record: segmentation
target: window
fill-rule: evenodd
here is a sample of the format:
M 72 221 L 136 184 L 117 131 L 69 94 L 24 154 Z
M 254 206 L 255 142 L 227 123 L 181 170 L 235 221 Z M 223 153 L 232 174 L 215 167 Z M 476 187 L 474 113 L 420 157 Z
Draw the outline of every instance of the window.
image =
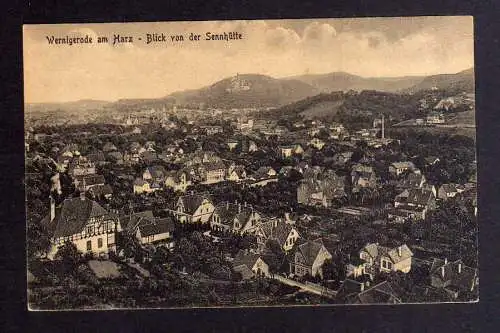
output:
M 92 226 L 88 226 L 87 228 L 87 232 L 86 232 L 89 236 L 91 234 L 93 229 Z
M 98 238 L 98 248 L 102 248 L 103 244 L 102 238 Z
M 88 242 L 87 240 L 87 251 L 92 251 L 92 243 L 90 239 Z

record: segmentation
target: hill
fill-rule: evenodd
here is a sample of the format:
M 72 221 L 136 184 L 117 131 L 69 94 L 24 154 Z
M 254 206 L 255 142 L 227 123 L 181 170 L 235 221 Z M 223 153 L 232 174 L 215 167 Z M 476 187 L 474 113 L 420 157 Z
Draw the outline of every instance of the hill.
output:
M 453 74 L 444 74 L 428 76 L 424 80 L 408 89 L 406 90 L 409 92 L 414 92 L 422 90 L 428 90 L 435 89 L 444 90 L 455 93 L 464 92 L 473 93 L 475 89 L 474 78 L 474 68 L 472 68 Z
M 276 79 L 268 76 L 256 74 L 244 74 L 224 79 L 204 88 L 173 93 L 167 97 L 174 100 L 178 104 L 184 105 L 195 104 L 202 104 L 207 107 L 228 108 L 263 107 L 273 107 L 282 105 L 296 101 L 318 93 L 317 89 L 306 83 L 292 79 Z
M 376 78 L 367 78 L 343 72 L 332 72 L 334 73 L 322 74 L 310 74 L 292 77 L 292 78 L 311 85 L 322 92 L 342 91 L 353 90 L 357 91 L 368 90 L 374 90 L 386 92 L 395 92 L 410 88 L 424 80 L 425 76 L 384 77 Z
M 267 114 L 270 118 L 279 119 L 287 118 L 291 120 L 320 118 L 333 120 L 346 124 L 355 125 L 349 127 L 370 126 L 374 118 L 379 117 L 384 114 L 388 123 L 397 122 L 406 119 L 425 116 L 425 111 L 419 110 L 419 104 L 423 93 L 415 94 L 405 94 L 365 90 L 361 92 L 335 92 L 327 94 L 324 93 L 301 100 L 270 111 Z

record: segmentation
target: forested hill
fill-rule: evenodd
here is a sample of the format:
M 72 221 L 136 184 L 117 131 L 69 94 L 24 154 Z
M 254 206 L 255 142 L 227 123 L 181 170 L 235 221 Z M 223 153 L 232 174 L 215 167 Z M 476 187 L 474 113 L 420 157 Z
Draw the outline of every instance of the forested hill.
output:
M 276 79 L 268 76 L 255 74 L 242 74 L 236 76 L 224 79 L 204 88 L 174 93 L 168 96 L 178 104 L 184 105 L 195 104 L 202 104 L 207 107 L 223 108 L 274 107 L 293 102 L 318 93 L 317 89 L 308 84 L 298 80 L 288 79 Z
M 269 112 L 269 116 L 282 117 L 303 117 L 307 119 L 314 118 L 335 118 L 343 114 L 368 116 L 373 117 L 381 114 L 396 119 L 404 119 L 414 117 L 422 96 L 421 94 L 409 95 L 375 91 L 363 91 L 359 93 L 351 91 L 352 92 L 337 92 L 326 94 L 321 94 L 295 102 Z
M 466 70 L 459 72 L 455 74 L 444 74 L 428 76 L 421 82 L 412 87 L 406 90 L 409 92 L 415 92 L 423 90 L 435 89 L 446 90 L 450 92 L 456 93 L 461 92 L 473 93 L 475 91 L 474 68 L 471 68 Z

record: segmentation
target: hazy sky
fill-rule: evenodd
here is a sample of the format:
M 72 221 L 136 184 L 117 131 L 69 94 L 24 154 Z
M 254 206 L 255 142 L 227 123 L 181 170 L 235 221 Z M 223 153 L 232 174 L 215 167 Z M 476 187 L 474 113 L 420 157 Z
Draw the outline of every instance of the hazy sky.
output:
M 29 103 L 71 101 L 82 99 L 116 100 L 122 98 L 151 98 L 165 96 L 175 91 L 202 87 L 237 73 L 256 73 L 279 77 L 283 77 L 308 73 L 323 73 L 342 71 L 367 77 L 417 75 L 459 72 L 473 66 L 473 21 L 471 16 L 455 17 L 427 17 L 248 21 L 144 23 L 37 25 L 24 25 L 24 63 L 25 101 Z M 187 39 L 179 43 L 145 43 L 147 33 L 163 33 L 167 36 L 181 34 L 187 37 L 191 32 L 202 35 L 200 42 L 192 42 Z M 87 35 L 94 37 L 93 44 L 72 45 L 49 45 L 46 36 L 71 37 Z M 203 41 L 206 32 L 219 33 L 236 31 L 242 34 L 243 40 L 227 41 Z M 135 43 L 112 45 L 114 34 L 133 37 Z M 97 36 L 108 36 L 110 44 L 97 44 Z

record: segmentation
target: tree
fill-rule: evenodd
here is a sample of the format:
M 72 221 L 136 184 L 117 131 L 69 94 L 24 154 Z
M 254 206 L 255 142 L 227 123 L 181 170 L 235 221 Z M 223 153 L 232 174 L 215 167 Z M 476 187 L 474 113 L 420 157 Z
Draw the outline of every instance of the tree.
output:
M 78 265 L 82 258 L 82 254 L 76 247 L 72 242 L 66 242 L 63 246 L 59 248 L 59 249 L 55 255 L 55 259 L 60 261 L 63 272 L 67 274 L 71 274 L 76 272 Z
M 29 259 L 36 257 L 41 257 L 46 255 L 50 249 L 51 245 L 50 237 L 49 237 L 45 228 L 38 222 L 29 222 L 27 228 L 27 255 Z

